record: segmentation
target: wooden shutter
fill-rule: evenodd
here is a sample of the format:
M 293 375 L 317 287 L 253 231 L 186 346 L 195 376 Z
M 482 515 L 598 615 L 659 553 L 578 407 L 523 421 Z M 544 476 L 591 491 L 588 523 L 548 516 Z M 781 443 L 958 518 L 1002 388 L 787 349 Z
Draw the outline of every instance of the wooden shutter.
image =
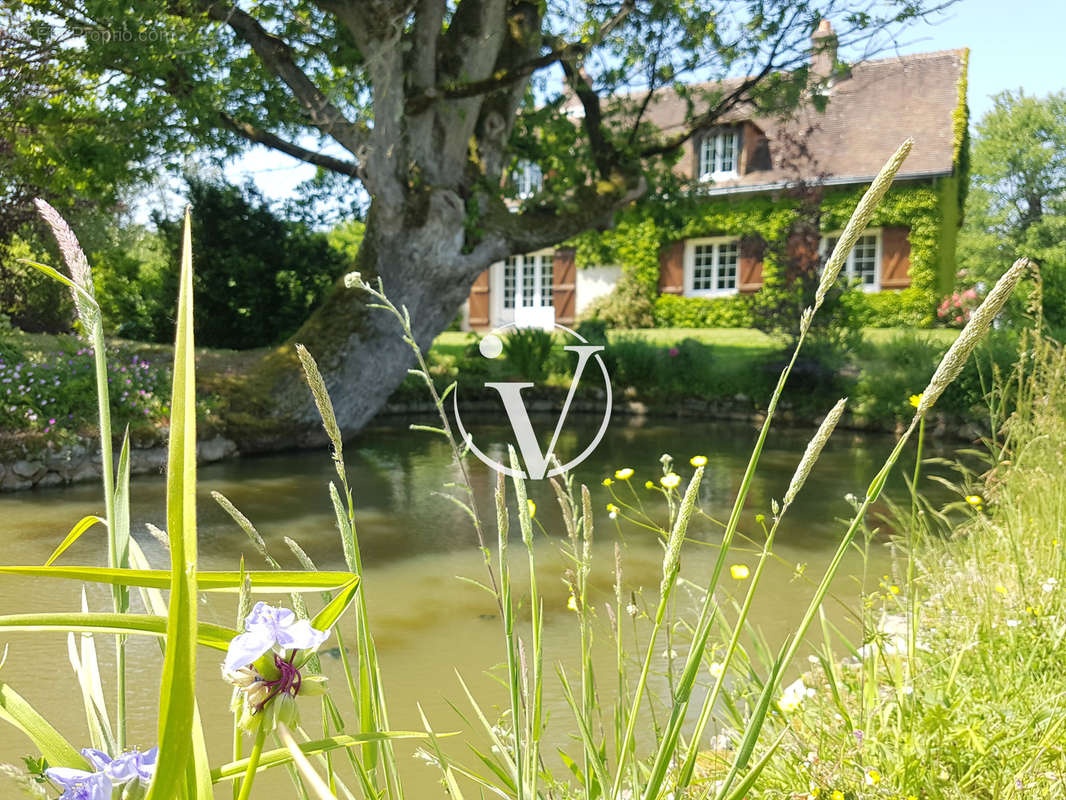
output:
M 910 247 L 907 227 L 884 227 L 882 233 L 881 287 L 885 289 L 902 289 L 910 286 L 909 270 L 910 266 Z
M 669 244 L 661 249 L 659 256 L 660 261 L 659 290 L 661 294 L 682 294 L 684 290 L 684 269 L 683 265 L 684 251 L 684 242 L 680 241 Z
M 489 280 L 490 270 L 485 270 L 475 280 L 471 288 L 468 304 L 468 321 L 471 329 L 482 329 L 491 327 L 490 314 L 490 289 Z
M 552 295 L 556 322 L 568 326 L 574 323 L 576 316 L 576 271 L 575 250 L 571 248 L 560 248 L 555 251 L 553 258 L 553 278 Z
M 762 239 L 756 236 L 746 236 L 740 242 L 738 291 L 743 292 L 752 292 L 758 290 L 762 285 L 762 265 L 765 247 Z

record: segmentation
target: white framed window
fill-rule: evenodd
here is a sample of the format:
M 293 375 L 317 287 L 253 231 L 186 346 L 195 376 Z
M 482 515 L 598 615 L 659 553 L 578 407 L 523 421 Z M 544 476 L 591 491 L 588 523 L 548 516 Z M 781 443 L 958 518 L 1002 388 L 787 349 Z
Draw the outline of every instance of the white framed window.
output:
M 848 256 L 841 274 L 848 283 L 858 285 L 863 291 L 876 292 L 881 290 L 882 256 L 882 238 L 880 229 L 868 229 L 856 242 Z M 840 233 L 836 232 L 822 236 L 820 244 L 820 249 L 823 268 L 839 239 Z
M 685 244 L 684 259 L 684 295 L 689 296 L 719 296 L 735 294 L 738 290 L 740 250 L 740 239 L 736 237 L 714 237 L 687 240 Z
M 698 161 L 697 174 L 700 181 L 727 179 L 738 176 L 740 149 L 740 131 L 736 127 L 707 132 L 698 141 Z
M 543 174 L 540 166 L 530 161 L 520 160 L 512 175 L 517 195 L 520 199 L 527 199 L 540 191 L 543 185 Z
M 539 253 L 511 256 L 503 263 L 502 276 L 502 307 L 506 310 L 513 310 L 517 308 L 546 308 L 554 306 L 552 289 L 554 252 L 544 251 Z

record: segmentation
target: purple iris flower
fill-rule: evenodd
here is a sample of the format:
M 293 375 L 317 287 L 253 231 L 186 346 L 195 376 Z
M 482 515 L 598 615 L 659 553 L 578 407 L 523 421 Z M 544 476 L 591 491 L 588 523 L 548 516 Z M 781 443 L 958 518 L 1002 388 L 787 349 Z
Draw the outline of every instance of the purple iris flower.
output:
M 154 747 L 146 751 L 128 751 L 113 759 L 101 751 L 87 748 L 82 750 L 82 755 L 101 773 L 105 774 L 114 785 L 121 786 L 137 780 L 145 786 L 149 785 L 154 775 L 158 754 L 158 748 Z
M 223 668 L 231 671 L 252 663 L 277 645 L 284 649 L 314 650 L 328 638 L 330 632 L 314 629 L 308 620 L 298 620 L 292 610 L 272 606 L 259 601 L 245 620 L 245 632 L 235 637 L 230 643 Z
M 112 794 L 112 783 L 109 777 L 103 772 L 93 772 L 63 767 L 52 767 L 45 770 L 45 776 L 65 790 L 58 800 L 111 800 Z

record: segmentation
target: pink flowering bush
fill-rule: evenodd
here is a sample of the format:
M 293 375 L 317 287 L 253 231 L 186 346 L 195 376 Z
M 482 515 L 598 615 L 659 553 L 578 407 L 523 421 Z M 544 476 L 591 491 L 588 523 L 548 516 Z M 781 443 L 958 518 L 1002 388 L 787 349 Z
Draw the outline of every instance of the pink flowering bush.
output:
M 32 431 L 47 433 L 74 431 L 97 424 L 97 412 L 94 362 L 91 347 L 78 350 L 11 359 L 0 354 L 0 428 L 9 431 Z M 165 422 L 169 414 L 168 404 L 170 368 L 163 364 L 155 364 L 122 348 L 110 347 L 107 368 L 113 417 L 119 425 Z
M 963 327 L 969 320 L 973 311 L 980 305 L 981 300 L 976 289 L 971 287 L 960 292 L 956 291 L 949 296 L 944 298 L 937 309 L 938 321 L 950 327 Z

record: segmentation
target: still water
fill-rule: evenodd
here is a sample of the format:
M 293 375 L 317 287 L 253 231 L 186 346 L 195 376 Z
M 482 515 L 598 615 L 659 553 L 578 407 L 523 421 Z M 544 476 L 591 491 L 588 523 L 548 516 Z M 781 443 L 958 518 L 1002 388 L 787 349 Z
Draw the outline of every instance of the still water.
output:
M 438 732 L 467 729 L 450 704 L 470 712 L 456 676 L 461 674 L 487 711 L 505 704 L 505 694 L 493 674 L 503 657 L 501 629 L 492 598 L 459 576 L 484 580 L 485 571 L 468 517 L 436 493 L 458 478 L 446 443 L 430 434 L 383 428 L 368 431 L 346 446 L 365 572 L 364 584 L 388 693 L 392 729 L 420 730 L 417 702 Z M 235 461 L 200 469 L 200 569 L 235 569 L 243 553 L 250 568 L 264 568 L 245 537 L 208 495 L 213 489 L 229 497 L 257 526 L 275 557 L 291 569 L 299 566 L 282 541 L 287 535 L 301 544 L 320 569 L 345 569 L 327 491 L 328 482 L 336 477 L 325 450 Z M 892 445 L 890 438 L 838 431 L 781 527 L 775 552 L 781 559 L 769 569 L 752 617 L 770 641 L 779 641 L 799 618 L 843 528 L 838 519 L 849 514 L 845 493 L 861 495 Z M 748 423 L 649 422 L 614 425 L 593 455 L 575 471 L 576 480 L 590 484 L 596 510 L 613 500 L 601 479 L 626 465 L 636 470 L 631 483 L 650 514 L 665 525 L 666 507 L 643 483 L 661 475 L 660 454 L 673 453 L 683 477 L 692 474 L 687 459 L 701 453 L 709 459 L 700 503 L 710 517 L 725 519 L 739 485 L 756 432 Z M 546 704 L 553 743 L 564 744 L 574 728 L 553 668 L 560 663 L 576 676 L 576 628 L 562 576 L 568 565 L 558 546 L 563 527 L 550 487 L 540 482 L 529 487 L 538 520 L 549 534 L 538 541 L 539 584 L 545 607 Z M 88 742 L 86 723 L 63 635 L 29 634 L 7 636 L 8 655 L 0 679 L 13 686 L 77 746 Z M 41 564 L 78 518 L 102 511 L 97 485 L 0 495 L 5 564 Z M 654 532 L 622 521 L 619 526 L 599 514 L 592 581 L 600 625 L 602 670 L 614 663 L 602 605 L 613 597 L 615 542 L 621 542 L 625 586 L 655 597 L 663 553 Z M 755 536 L 754 516 L 783 494 L 807 439 L 803 431 L 771 433 L 747 505 L 741 531 Z M 160 655 L 155 640 L 133 640 L 130 645 L 130 742 L 147 748 L 154 743 Z M 230 760 L 229 688 L 220 681 L 215 651 L 201 650 L 198 691 L 213 765 Z M 74 583 L 0 577 L 0 613 L 78 610 L 82 588 Z M 850 621 L 843 604 L 854 605 L 861 587 L 902 569 L 885 537 L 875 538 L 866 559 L 856 549 L 834 587 L 833 615 L 846 631 Z M 164 526 L 164 477 L 148 476 L 133 480 L 133 531 L 155 567 L 167 565 L 165 551 L 145 532 L 145 522 Z M 702 585 L 714 559 L 719 530 L 708 520 L 694 521 L 681 575 Z M 413 744 L 397 745 L 409 785 L 408 797 L 444 797 L 435 770 L 412 757 Z M 104 531 L 97 526 L 69 550 L 60 564 L 103 564 Z M 20 764 L 33 746 L 11 727 L 0 722 L 0 763 Z M 471 468 L 480 510 L 492 521 L 491 493 L 495 474 L 474 460 Z M 200 619 L 233 626 L 234 599 L 214 596 L 201 602 Z M 283 773 L 257 783 L 256 797 L 291 797 Z M 347 697 L 337 657 L 322 659 L 339 703 Z M 109 610 L 109 589 L 87 587 L 89 608 Z M 108 637 L 95 637 L 105 675 L 114 655 Z M 305 728 L 317 731 L 317 701 L 303 700 Z M 514 581 L 522 585 L 524 556 L 515 548 Z M 728 561 L 755 565 L 753 546 Z M 0 797 L 15 796 L 8 778 L 0 775 Z M 505 440 L 507 431 L 479 428 L 479 435 Z M 795 564 L 807 564 L 807 580 L 793 580 Z M 905 487 L 897 477 L 888 494 L 901 498 Z M 608 702 L 611 680 L 601 680 L 601 702 Z M 622 500 L 632 500 L 628 487 L 615 485 Z M 732 590 L 744 587 L 726 576 Z

